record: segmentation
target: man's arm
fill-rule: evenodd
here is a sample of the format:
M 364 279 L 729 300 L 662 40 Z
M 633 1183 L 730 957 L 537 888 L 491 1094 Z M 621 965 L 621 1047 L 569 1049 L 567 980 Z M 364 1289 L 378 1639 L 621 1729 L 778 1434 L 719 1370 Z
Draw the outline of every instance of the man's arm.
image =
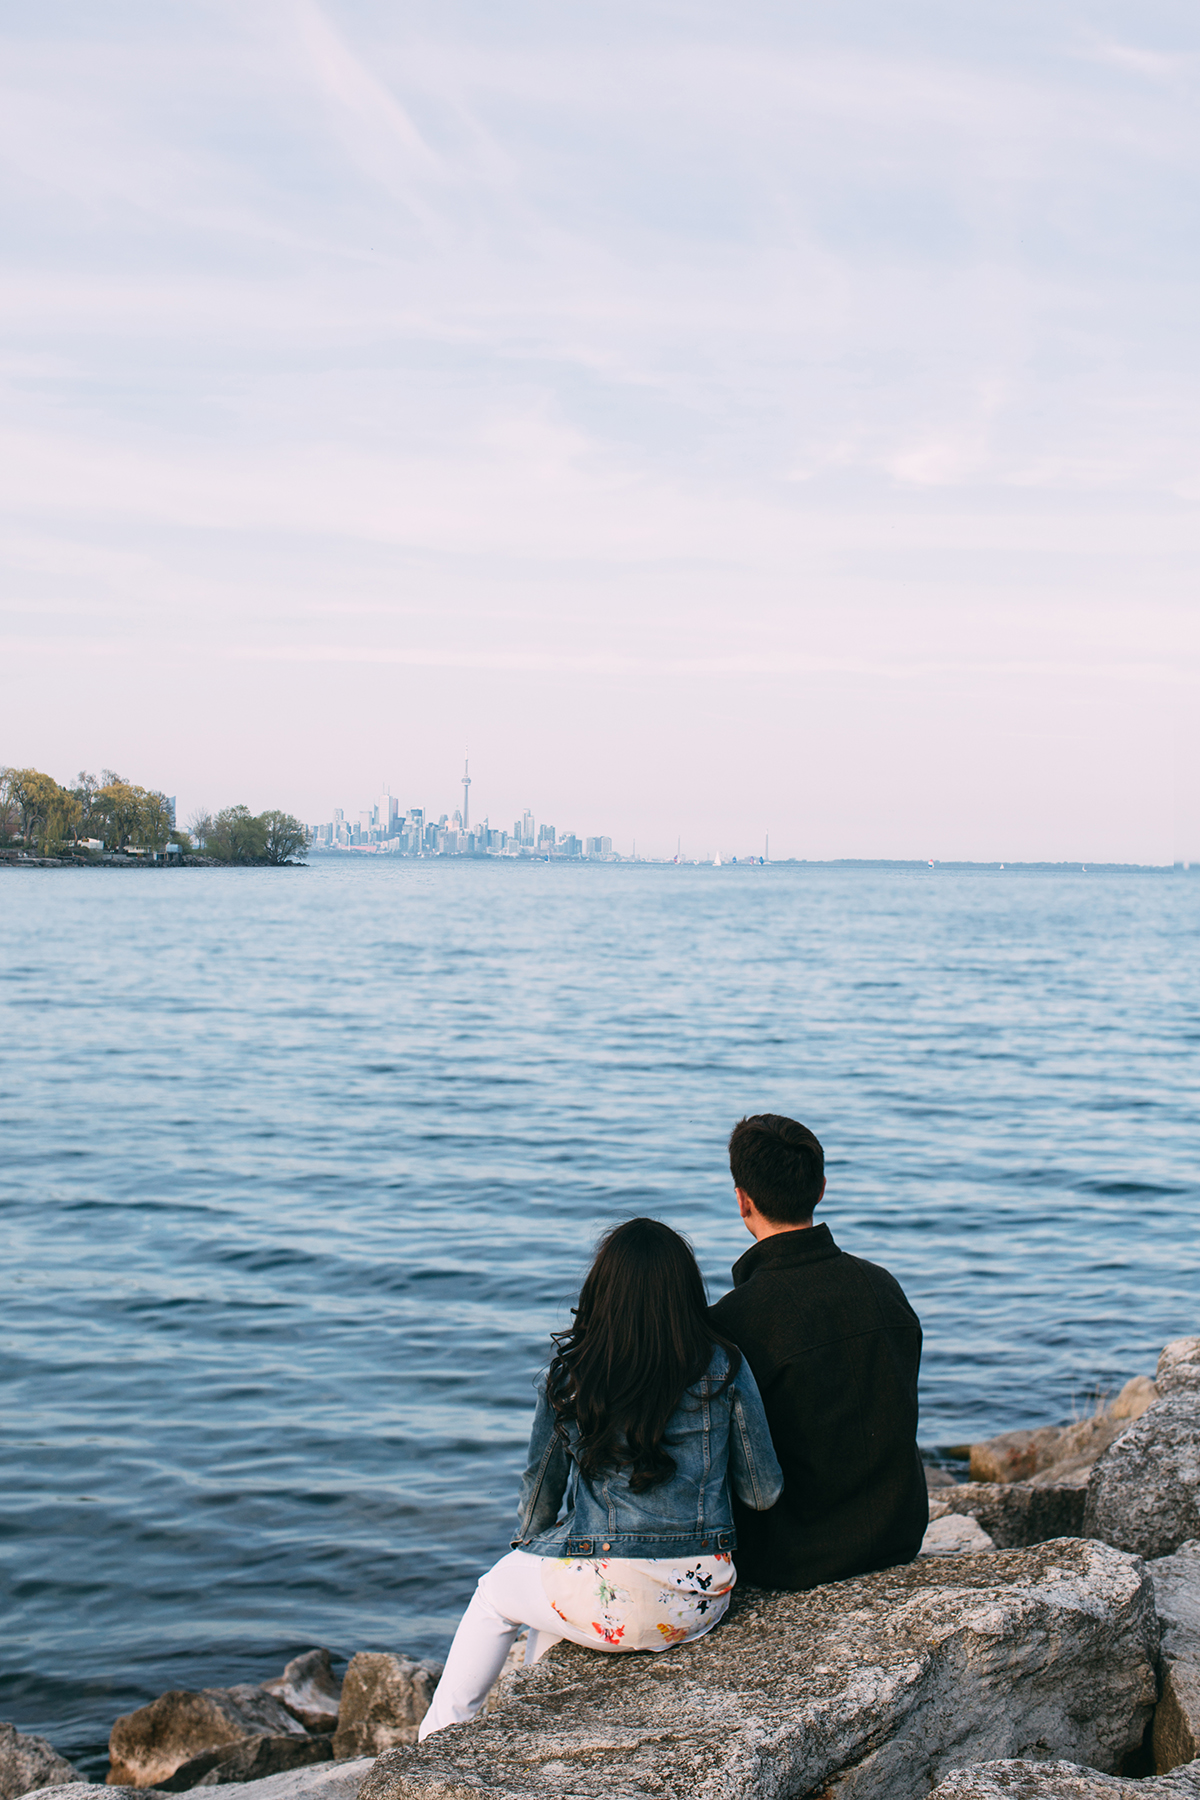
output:
M 733 1384 L 731 1409 L 729 1463 L 731 1484 L 735 1493 L 747 1506 L 756 1511 L 766 1511 L 779 1499 L 784 1487 L 783 1473 L 774 1450 L 759 1390 L 748 1362 L 744 1359 Z

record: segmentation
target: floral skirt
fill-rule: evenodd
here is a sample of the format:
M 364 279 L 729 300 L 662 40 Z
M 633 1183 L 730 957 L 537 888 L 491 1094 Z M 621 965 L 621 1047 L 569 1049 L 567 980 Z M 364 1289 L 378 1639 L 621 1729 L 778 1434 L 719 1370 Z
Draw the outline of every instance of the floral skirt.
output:
M 554 1612 L 572 1631 L 572 1635 L 604 1651 L 657 1650 L 697 1638 L 713 1628 L 726 1613 L 737 1574 L 729 1554 L 682 1559 L 610 1559 L 542 1558 L 542 1587 Z

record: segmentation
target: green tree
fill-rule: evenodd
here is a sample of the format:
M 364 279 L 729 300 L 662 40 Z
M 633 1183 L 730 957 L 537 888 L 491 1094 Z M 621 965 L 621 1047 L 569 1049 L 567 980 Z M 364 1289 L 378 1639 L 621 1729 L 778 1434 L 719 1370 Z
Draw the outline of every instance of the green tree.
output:
M 111 770 L 104 770 L 102 784 L 94 793 L 92 803 L 93 826 L 99 826 L 106 848 L 119 851 L 136 840 L 139 828 L 144 791 Z
M 164 849 L 171 836 L 172 829 L 170 803 L 164 795 L 156 791 L 139 790 L 140 802 L 137 829 L 138 841 L 143 847 L 159 853 Z
M 80 819 L 79 830 L 81 835 L 90 836 L 103 835 L 103 820 L 96 817 L 96 796 L 101 786 L 97 776 L 81 770 L 70 790 L 80 806 Z
M 17 840 L 20 827 L 20 808 L 8 792 L 5 778 L 8 771 L 0 771 L 0 847 L 7 847 Z
M 239 864 L 251 864 L 265 859 L 266 830 L 261 819 L 251 814 L 246 805 L 237 805 L 222 810 L 217 814 L 206 842 L 206 853 L 223 862 Z
M 27 846 L 36 847 L 43 855 L 72 835 L 78 823 L 81 809 L 74 795 L 45 773 L 31 768 L 8 768 L 1 773 L 7 807 L 16 813 L 20 834 Z
M 303 824 L 290 814 L 276 810 L 264 812 L 258 820 L 264 831 L 264 859 L 270 864 L 279 865 L 286 864 L 294 858 L 302 861 L 307 847 L 307 832 Z

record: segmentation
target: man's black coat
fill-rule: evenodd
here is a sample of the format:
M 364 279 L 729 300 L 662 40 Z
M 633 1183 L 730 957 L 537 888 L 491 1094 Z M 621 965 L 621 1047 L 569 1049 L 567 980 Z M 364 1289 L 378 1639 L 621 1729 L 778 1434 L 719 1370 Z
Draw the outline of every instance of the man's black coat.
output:
M 921 1327 L 896 1280 L 886 1270 L 838 1250 L 826 1225 L 766 1237 L 739 1259 L 732 1271 L 735 1287 L 710 1310 L 716 1329 L 742 1349 L 758 1384 L 785 1481 L 783 1496 L 769 1512 L 755 1513 L 735 1500 L 736 1566 L 742 1580 L 773 1588 L 802 1589 L 911 1560 L 917 1553 L 928 1522 L 927 1488 L 916 1442 Z

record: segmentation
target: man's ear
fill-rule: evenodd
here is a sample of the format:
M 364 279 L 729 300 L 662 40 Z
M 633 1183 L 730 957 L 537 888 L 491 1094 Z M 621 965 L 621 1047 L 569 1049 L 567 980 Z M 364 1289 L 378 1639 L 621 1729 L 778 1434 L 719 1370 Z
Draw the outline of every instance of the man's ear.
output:
M 743 1219 L 748 1218 L 755 1209 L 753 1199 L 743 1190 L 735 1185 L 735 1194 L 738 1201 L 740 1214 Z
M 826 1190 L 826 1178 L 823 1177 L 821 1188 L 816 1200 L 814 1203 L 814 1211 L 816 1205 L 819 1204 L 823 1197 Z

